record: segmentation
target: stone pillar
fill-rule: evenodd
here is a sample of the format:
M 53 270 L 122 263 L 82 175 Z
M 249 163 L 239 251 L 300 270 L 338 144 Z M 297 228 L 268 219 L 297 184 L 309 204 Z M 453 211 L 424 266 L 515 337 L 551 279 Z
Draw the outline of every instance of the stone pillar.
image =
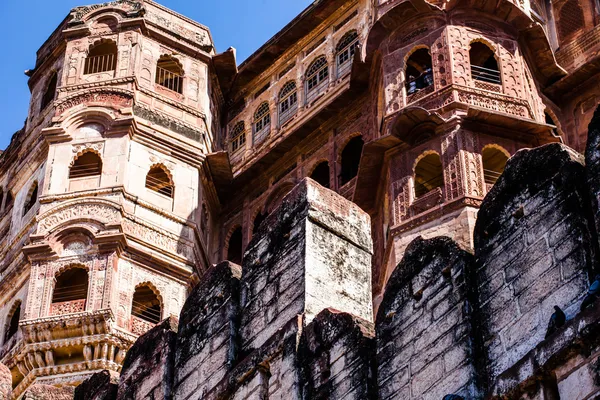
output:
M 188 298 L 181 312 L 175 360 L 174 398 L 186 399 L 193 393 L 210 393 L 220 381 L 230 370 L 235 360 L 237 353 L 237 333 L 239 326 L 239 280 L 241 276 L 241 267 L 226 261 L 214 267 L 206 273 Z
M 447 394 L 453 393 L 462 395 L 466 399 L 481 398 L 480 390 L 476 380 L 476 368 L 473 362 L 476 354 L 473 337 L 472 320 L 473 296 L 469 294 L 471 286 L 470 278 L 474 270 L 474 260 L 472 255 L 461 249 L 448 237 L 438 237 L 427 240 L 418 237 L 407 248 L 403 258 L 390 277 L 376 318 L 378 399 L 441 399 Z
M 174 317 L 169 317 L 139 338 L 129 350 L 125 358 L 121 372 L 117 397 L 118 400 L 167 399 L 172 399 L 173 373 L 173 368 L 175 353 L 177 322 Z
M 322 310 L 331 307 L 372 322 L 371 264 L 372 248 L 369 216 L 356 205 L 310 179 L 306 178 L 287 195 L 280 207 L 268 217 L 247 248 L 242 270 L 242 299 L 241 340 L 242 352 L 246 353 L 259 348 L 280 329 L 300 315 L 308 323 Z
M 492 384 L 498 376 L 511 367 L 544 340 L 554 305 L 561 307 L 569 320 L 578 312 L 581 299 L 589 285 L 589 277 L 595 269 L 596 244 L 582 156 L 564 145 L 551 144 L 529 150 L 521 150 L 510 159 L 503 174 L 485 198 L 479 211 L 474 233 L 475 251 L 477 262 L 477 282 L 481 307 L 481 322 L 484 344 L 490 364 L 488 374 Z

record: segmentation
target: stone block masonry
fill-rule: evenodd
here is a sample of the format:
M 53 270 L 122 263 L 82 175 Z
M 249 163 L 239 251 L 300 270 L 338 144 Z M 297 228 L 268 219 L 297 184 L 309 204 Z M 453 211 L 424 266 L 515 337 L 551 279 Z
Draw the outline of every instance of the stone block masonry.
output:
M 580 155 L 559 143 L 516 153 L 482 205 L 474 234 L 475 255 L 463 250 L 447 236 L 413 240 L 390 278 L 374 323 L 370 295 L 370 225 L 368 216 L 350 202 L 307 179 L 297 186 L 268 218 L 251 241 L 241 267 L 225 261 L 209 270 L 192 292 L 181 313 L 179 331 L 168 328 L 173 324 L 166 321 L 139 339 L 126 358 L 117 392 L 133 399 L 375 399 L 440 400 L 449 393 L 468 399 L 596 399 L 600 394 L 600 302 L 583 311 L 578 308 L 598 268 L 598 243 L 594 216 L 599 216 L 594 167 L 599 149 L 589 149 L 587 168 Z M 556 304 L 567 313 L 566 324 L 547 336 L 547 325 Z M 77 391 L 93 390 L 95 386 L 84 383 Z
M 544 339 L 547 323 L 556 305 L 562 308 L 570 319 L 579 311 L 579 301 L 589 285 L 589 277 L 594 274 L 597 243 L 594 239 L 594 228 L 590 218 L 591 210 L 582 156 L 563 145 L 552 144 L 530 150 L 522 150 L 511 158 L 504 173 L 485 200 L 479 212 L 474 235 L 477 261 L 477 275 L 485 346 L 487 350 L 489 374 L 492 380 L 512 365 Z
M 447 393 L 459 393 L 466 398 L 479 398 L 480 392 L 476 384 L 475 349 L 473 342 L 472 320 L 474 296 L 470 276 L 474 268 L 474 259 L 472 255 L 461 249 L 450 238 L 442 237 L 425 240 L 419 237 L 410 244 L 402 260 L 390 278 L 385 295 L 378 311 L 376 327 L 377 347 L 377 369 L 379 399 L 440 399 Z

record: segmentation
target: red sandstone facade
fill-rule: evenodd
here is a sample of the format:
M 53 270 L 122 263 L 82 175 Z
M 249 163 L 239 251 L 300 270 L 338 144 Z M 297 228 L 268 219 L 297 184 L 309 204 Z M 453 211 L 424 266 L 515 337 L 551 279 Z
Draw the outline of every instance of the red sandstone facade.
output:
M 413 238 L 449 235 L 468 251 L 473 248 L 472 233 L 480 203 L 501 172 L 507 159 L 520 149 L 560 141 L 581 152 L 600 89 L 598 83 L 600 40 L 600 11 L 596 0 L 528 1 L 467 1 L 325 0 L 315 3 L 238 67 L 233 49 L 217 55 L 208 29 L 149 0 L 120 0 L 109 3 L 74 9 L 40 49 L 35 69 L 28 71 L 32 96 L 28 119 L 0 158 L 2 283 L 0 287 L 0 315 L 6 326 L 0 355 L 13 374 L 14 395 L 18 396 L 33 382 L 57 385 L 78 383 L 98 370 L 108 369 L 118 374 L 125 352 L 137 337 L 159 320 L 178 314 L 190 289 L 209 266 L 226 258 L 238 263 L 255 230 L 300 180 L 309 176 L 359 205 L 371 216 L 374 251 L 372 285 L 374 308 L 378 307 L 385 284 Z

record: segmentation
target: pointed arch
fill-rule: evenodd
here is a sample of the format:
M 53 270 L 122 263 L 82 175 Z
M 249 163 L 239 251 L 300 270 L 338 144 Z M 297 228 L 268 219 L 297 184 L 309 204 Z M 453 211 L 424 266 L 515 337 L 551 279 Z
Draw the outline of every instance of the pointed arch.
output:
M 502 84 L 500 69 L 494 46 L 484 39 L 480 38 L 471 42 L 469 48 L 469 56 L 472 80 L 476 81 L 500 85 Z
M 484 180 L 488 190 L 494 185 L 504 171 L 507 162 L 510 157 L 510 153 L 500 146 L 495 144 L 491 144 L 485 146 L 482 150 L 482 161 L 484 173 Z
M 269 103 L 265 101 L 260 104 L 255 111 L 254 115 L 253 126 L 253 144 L 255 145 L 264 141 L 267 136 L 269 135 L 271 126 L 271 119 L 270 112 Z
M 4 333 L 4 343 L 6 343 L 18 332 L 19 326 L 19 322 L 21 318 L 21 304 L 22 304 L 21 300 L 16 300 L 13 304 L 8 314 L 7 315 Z
M 180 61 L 173 57 L 168 55 L 162 55 L 157 62 L 155 82 L 159 85 L 177 93 L 182 94 L 183 92 L 184 69 Z
M 243 240 L 242 227 L 237 224 L 230 232 L 227 239 L 227 250 L 226 248 L 227 260 L 228 260 L 241 266 L 242 260 L 242 255 Z
M 341 187 L 357 176 L 364 143 L 361 135 L 351 138 L 341 152 L 340 165 L 341 163 L 341 172 L 339 178 Z
M 429 47 L 418 46 L 411 50 L 405 62 L 405 85 L 408 98 L 407 103 L 416 100 L 415 94 L 425 89 L 433 89 L 434 82 L 433 77 L 432 61 Z
M 101 175 L 103 164 L 100 155 L 95 150 L 87 149 L 76 155 L 71 165 L 69 172 L 69 179 L 81 178 Z
M 321 55 L 312 62 L 307 69 L 305 85 L 306 99 L 307 104 L 313 100 L 321 93 L 325 91 L 328 85 L 329 77 L 329 66 L 325 56 Z
M 245 121 L 238 121 L 233 127 L 230 131 L 230 146 L 232 153 L 243 148 L 246 142 L 245 127 Z
M 31 186 L 26 197 L 25 204 L 24 202 L 23 214 L 21 215 L 25 216 L 33 207 L 36 203 L 38 199 L 38 183 L 36 180 Z
M 159 291 L 151 282 L 144 282 L 136 285 L 132 298 L 132 316 L 136 317 L 152 324 L 157 324 L 162 320 L 163 310 L 163 301 Z
M 56 71 L 52 73 L 49 79 L 42 97 L 40 109 L 41 111 L 45 109 L 55 99 L 58 79 L 58 75 Z
M 89 275 L 86 267 L 79 264 L 73 264 L 57 272 L 54 281 L 54 288 L 52 296 L 51 315 L 60 315 L 85 311 L 87 300 L 89 285 Z
M 93 74 L 104 72 L 112 71 L 116 70 L 118 48 L 116 43 L 111 40 L 102 39 L 94 44 L 90 47 L 85 61 L 84 70 L 84 75 Z
M 172 177 L 168 169 L 162 164 L 154 164 L 150 169 L 146 176 L 146 181 L 145 186 L 149 189 L 170 198 L 174 198 L 174 186 Z
M 414 171 L 414 192 L 415 198 L 419 198 L 432 191 L 438 188 L 443 189 L 444 185 L 443 168 L 440 155 L 434 151 L 427 151 L 420 155 L 415 162 Z
M 352 61 L 357 48 L 359 43 L 359 39 L 358 34 L 356 30 L 352 30 L 343 35 L 336 47 L 337 75 L 337 79 L 349 72 L 352 66 Z
M 281 126 L 295 115 L 298 108 L 298 99 L 296 81 L 287 81 L 283 86 L 279 94 L 278 110 L 279 116 L 279 126 Z

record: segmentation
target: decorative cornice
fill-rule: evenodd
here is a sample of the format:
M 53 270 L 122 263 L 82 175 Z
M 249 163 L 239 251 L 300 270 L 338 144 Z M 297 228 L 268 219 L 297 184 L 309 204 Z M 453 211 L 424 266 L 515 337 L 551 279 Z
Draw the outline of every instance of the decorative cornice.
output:
M 127 18 L 133 18 L 143 16 L 146 11 L 141 2 L 133 0 L 117 0 L 115 1 L 109 2 L 87 6 L 77 7 L 72 10 L 70 16 L 72 17 L 68 23 L 68 27 L 79 25 L 84 23 L 89 15 L 103 8 L 116 8 L 122 10 Z

